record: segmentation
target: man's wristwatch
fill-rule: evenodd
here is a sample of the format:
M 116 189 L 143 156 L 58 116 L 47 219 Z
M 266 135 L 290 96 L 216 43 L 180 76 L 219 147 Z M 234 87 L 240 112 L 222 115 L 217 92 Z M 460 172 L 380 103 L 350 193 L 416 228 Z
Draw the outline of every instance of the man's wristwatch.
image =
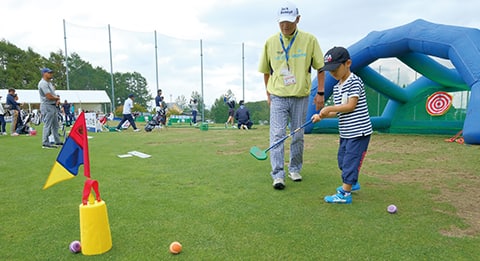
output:
M 324 92 L 323 91 L 321 92 L 317 92 L 318 95 L 323 96 L 324 96 Z

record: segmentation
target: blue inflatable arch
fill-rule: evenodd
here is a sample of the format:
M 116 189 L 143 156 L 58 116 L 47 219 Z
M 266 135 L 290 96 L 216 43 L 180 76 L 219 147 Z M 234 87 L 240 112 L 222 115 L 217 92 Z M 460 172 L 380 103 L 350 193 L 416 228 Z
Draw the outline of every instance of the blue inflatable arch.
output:
M 416 96 L 447 89 L 448 91 L 471 90 L 470 98 L 463 127 L 463 134 L 465 142 L 469 144 L 480 144 L 480 31 L 477 29 L 431 23 L 424 20 L 417 20 L 406 25 L 383 31 L 370 33 L 363 39 L 348 48 L 352 59 L 352 65 L 351 70 L 362 78 L 367 85 L 389 98 L 388 102 L 381 116 L 371 118 L 374 129 L 388 129 L 393 117 L 400 105 L 415 98 Z M 395 57 L 424 76 L 420 78 L 405 88 L 398 86 L 372 69 L 368 65 L 381 58 L 389 58 Z M 316 112 L 313 99 L 317 91 L 317 81 L 314 81 L 311 92 L 307 120 Z M 331 95 L 336 81 L 327 73 L 325 84 L 326 99 Z M 432 56 L 450 60 L 456 69 L 449 69 L 429 57 Z M 316 127 L 330 127 L 337 124 L 337 119 L 327 119 L 317 123 Z M 305 129 L 306 133 L 311 133 L 314 127 L 310 125 Z

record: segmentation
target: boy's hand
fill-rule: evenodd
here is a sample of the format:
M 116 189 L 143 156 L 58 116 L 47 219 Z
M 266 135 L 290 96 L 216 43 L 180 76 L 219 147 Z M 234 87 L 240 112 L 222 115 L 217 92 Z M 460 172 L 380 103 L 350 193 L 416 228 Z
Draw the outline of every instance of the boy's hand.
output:
M 314 114 L 311 118 L 312 122 L 315 123 L 320 121 L 321 119 L 320 115 L 318 114 Z
M 319 113 L 320 118 L 324 118 L 328 117 L 329 113 L 329 111 L 328 107 L 324 107 L 324 109 L 323 107 Z

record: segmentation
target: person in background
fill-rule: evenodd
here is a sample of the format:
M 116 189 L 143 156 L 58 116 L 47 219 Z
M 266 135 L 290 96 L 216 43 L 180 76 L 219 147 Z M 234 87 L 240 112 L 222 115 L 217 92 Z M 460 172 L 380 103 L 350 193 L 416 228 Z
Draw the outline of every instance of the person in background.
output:
M 334 105 L 325 107 L 321 110 L 319 114 L 314 114 L 311 118 L 313 122 L 317 122 L 324 118 L 331 117 L 338 117 L 338 126 L 340 138 L 337 156 L 338 162 L 338 166 L 341 171 L 343 185 L 337 188 L 337 193 L 333 195 L 324 197 L 325 202 L 330 203 L 337 203 L 350 204 L 352 200 L 351 192 L 360 189 L 358 181 L 358 177 L 360 169 L 366 154 L 372 132 L 372 127 L 368 110 L 365 90 L 363 80 L 349 70 L 352 63 L 348 50 L 342 47 L 334 47 L 327 52 L 325 56 L 325 66 L 321 69 L 329 72 L 338 81 L 334 87 L 333 91 Z
M 318 92 L 314 100 L 317 107 L 324 107 L 324 72 L 320 70 L 324 65 L 322 52 L 319 44 L 314 35 L 300 30 L 296 27 L 300 20 L 300 13 L 293 3 L 287 2 L 278 9 L 277 19 L 280 31 L 266 40 L 259 64 L 259 72 L 263 73 L 264 82 L 266 89 L 267 101 L 270 107 L 270 146 L 284 137 L 290 120 L 290 130 L 294 130 L 300 127 L 306 118 L 312 78 L 311 74 L 312 68 L 316 70 L 318 83 Z M 290 155 L 288 169 L 290 179 L 296 182 L 302 181 L 301 171 L 303 164 L 304 140 L 304 133 L 303 129 L 294 134 L 290 145 Z M 285 155 L 284 142 L 270 150 L 271 174 L 274 189 L 281 190 L 285 188 Z
M 134 130 L 134 132 L 137 132 L 141 130 L 136 126 L 134 119 L 132 115 L 132 109 L 134 106 L 134 94 L 129 94 L 127 99 L 125 100 L 123 108 L 123 117 L 116 129 L 116 130 L 120 132 L 121 130 L 121 126 L 127 121 L 129 121 L 130 124 Z
M 18 134 L 17 129 L 18 128 L 21 120 L 20 116 L 20 108 L 21 104 L 17 102 L 18 100 L 18 95 L 16 94 L 16 90 L 13 88 L 9 88 L 8 92 L 6 105 L 8 110 L 10 111 L 10 115 L 12 116 L 11 127 L 11 136 L 19 136 L 19 132 Z
M 235 113 L 235 119 L 237 120 L 237 124 L 239 129 L 243 129 L 247 130 L 252 128 L 253 123 L 250 119 L 250 115 L 249 110 L 245 107 L 244 102 L 242 99 L 239 103 L 239 108 Z
M 161 103 L 163 100 L 162 91 L 163 90 L 159 89 L 157 91 L 157 96 L 155 98 L 155 104 L 157 112 L 158 112 L 160 105 L 161 107 Z
M 72 118 L 73 123 L 75 121 L 76 121 L 75 111 L 75 107 L 73 103 L 72 102 L 70 109 L 70 114 Z
M 71 106 L 66 99 L 65 101 L 64 99 L 64 103 L 62 105 L 62 111 L 64 115 L 65 119 L 66 126 L 68 127 L 72 125 L 72 117 L 70 113 L 71 113 Z
M 160 106 L 158 112 L 157 111 L 159 118 L 159 128 L 166 127 L 167 117 L 167 112 L 168 108 L 167 104 L 163 99 L 160 104 Z
M 4 117 L 6 113 L 1 102 L 2 95 L 1 97 L 0 95 L 0 135 L 7 135 L 6 130 L 6 122 L 4 118 Z
M 233 129 L 235 127 L 234 124 L 235 105 L 235 100 L 233 99 L 231 99 L 226 102 L 229 108 L 227 122 L 226 120 L 225 127 L 226 129 L 230 123 Z
M 110 112 L 108 115 L 107 119 L 111 121 L 113 121 L 115 116 L 113 112 Z
M 192 98 L 190 101 L 190 104 L 189 104 L 192 111 L 192 122 L 195 127 L 197 124 L 197 119 L 198 107 L 198 103 L 197 99 Z
M 42 141 L 42 148 L 50 149 L 53 148 L 57 148 L 57 145 L 63 145 L 63 142 L 61 142 L 59 134 L 58 107 L 61 103 L 60 96 L 55 93 L 55 88 L 51 81 L 52 81 L 53 77 L 53 70 L 46 68 L 41 69 L 42 79 L 38 82 L 38 87 L 40 98 L 40 109 L 44 124 L 43 128 Z M 54 141 L 54 145 L 50 144 L 49 135 L 53 135 Z

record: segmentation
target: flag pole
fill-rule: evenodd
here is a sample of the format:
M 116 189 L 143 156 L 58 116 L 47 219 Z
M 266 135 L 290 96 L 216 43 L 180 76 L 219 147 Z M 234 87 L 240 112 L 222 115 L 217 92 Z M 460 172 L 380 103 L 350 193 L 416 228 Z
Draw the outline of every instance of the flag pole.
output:
M 110 24 L 108 24 L 109 45 L 110 55 L 110 68 L 111 80 L 111 84 L 112 104 L 111 109 L 113 113 L 115 110 L 115 103 L 114 84 L 113 67 L 112 54 L 111 35 Z
M 63 19 L 64 37 L 65 52 L 65 56 L 66 78 L 66 84 L 67 90 L 70 90 L 69 81 L 69 75 L 68 58 L 67 43 L 66 28 L 66 24 L 65 19 Z

